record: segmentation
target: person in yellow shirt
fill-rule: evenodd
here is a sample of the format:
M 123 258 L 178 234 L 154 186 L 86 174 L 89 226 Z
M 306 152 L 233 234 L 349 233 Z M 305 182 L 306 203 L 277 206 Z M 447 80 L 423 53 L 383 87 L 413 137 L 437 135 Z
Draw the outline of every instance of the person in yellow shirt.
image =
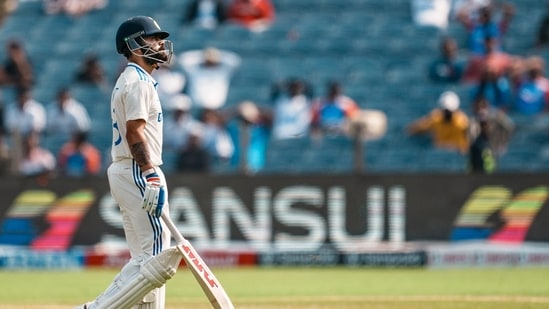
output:
M 409 135 L 430 134 L 435 147 L 445 149 L 456 150 L 463 154 L 467 153 L 469 146 L 469 140 L 467 132 L 469 124 L 469 119 L 465 112 L 460 109 L 460 100 L 458 95 L 452 91 L 445 91 L 440 96 L 438 102 L 439 106 L 431 111 L 430 113 L 415 120 L 406 128 Z

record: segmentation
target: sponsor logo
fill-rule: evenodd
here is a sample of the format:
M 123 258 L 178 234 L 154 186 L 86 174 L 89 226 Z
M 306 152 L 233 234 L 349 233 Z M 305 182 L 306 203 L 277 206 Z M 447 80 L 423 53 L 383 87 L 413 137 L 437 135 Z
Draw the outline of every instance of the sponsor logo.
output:
M 548 198 L 549 194 L 549 188 L 545 186 L 540 186 L 527 189 L 513 196 L 512 192 L 507 188 L 499 186 L 485 186 L 479 188 L 472 193 L 469 198 L 462 207 L 455 221 L 453 230 L 450 237 L 451 240 L 487 240 L 493 242 L 520 243 L 524 241 L 536 215 L 542 209 Z
M 199 256 L 190 245 L 182 244 L 180 245 L 187 256 L 187 257 L 195 267 L 194 267 L 201 275 L 205 281 L 210 287 L 210 288 L 214 288 L 218 287 L 217 282 L 213 279 L 213 275 L 208 272 L 206 267 L 199 257 Z

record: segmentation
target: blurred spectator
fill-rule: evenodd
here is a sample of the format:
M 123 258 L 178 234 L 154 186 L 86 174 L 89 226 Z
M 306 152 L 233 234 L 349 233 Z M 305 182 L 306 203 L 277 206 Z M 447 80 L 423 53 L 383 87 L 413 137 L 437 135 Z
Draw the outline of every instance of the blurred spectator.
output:
M 526 59 L 521 57 L 513 57 L 505 75 L 506 75 L 510 85 L 511 91 L 514 95 L 517 93 L 519 88 L 525 80 L 527 68 L 526 67 Z
M 177 151 L 187 147 L 191 132 L 202 130 L 202 125 L 200 121 L 196 120 L 190 112 L 191 106 L 190 100 L 186 95 L 180 94 L 172 99 L 171 106 L 170 105 L 171 113 L 170 117 L 167 117 L 164 127 L 164 132 L 168 132 L 164 136 L 164 148 Z
M 213 29 L 217 27 L 221 24 L 225 22 L 226 18 L 226 9 L 225 5 L 224 0 L 191 0 L 186 9 L 183 20 L 184 23 L 191 23 L 200 27 L 208 29 Z
M 227 121 L 218 110 L 208 109 L 203 109 L 199 118 L 203 125 L 202 132 L 202 142 L 204 147 L 208 152 L 213 162 L 223 162 L 228 163 L 230 159 L 233 155 L 235 150 L 235 146 L 231 138 L 227 129 Z
M 12 153 L 6 136 L 4 132 L 0 132 L 0 175 L 4 175 L 9 174 L 12 168 Z
M 469 161 L 469 169 L 471 173 L 475 173 L 488 174 L 493 172 L 496 167 L 496 158 L 492 149 L 490 141 L 491 137 L 491 128 L 490 123 L 481 118 L 479 125 L 479 133 L 473 140 L 470 146 L 468 155 Z
M 462 14 L 467 15 L 468 18 L 474 18 L 477 16 L 480 9 L 490 4 L 492 0 L 452 0 L 451 19 L 458 19 L 458 16 Z
M 50 176 L 55 171 L 56 165 L 55 157 L 51 152 L 40 145 L 40 133 L 35 131 L 30 131 L 23 134 L 22 145 L 22 154 L 20 158 L 18 158 L 19 162 L 19 174 L 26 176 L 33 176 L 42 177 Z
M 84 58 L 81 64 L 76 73 L 75 79 L 77 82 L 94 85 L 104 90 L 104 89 L 108 88 L 106 75 L 104 70 L 100 62 L 98 57 L 94 54 L 87 54 Z
M 32 62 L 31 62 L 23 45 L 20 41 L 13 39 L 6 42 L 6 51 L 7 57 L 3 66 L 3 78 L 2 84 L 13 86 L 17 88 L 24 87 L 31 87 L 34 83 L 35 79 Z
M 486 53 L 484 42 L 485 37 L 490 37 L 494 38 L 494 47 L 497 51 L 502 49 L 503 37 L 514 15 L 515 10 L 513 5 L 508 2 L 501 3 L 502 14 L 499 19 L 494 18 L 496 9 L 500 7 L 492 3 L 489 3 L 479 8 L 475 14 L 471 14 L 466 6 L 462 7 L 460 11 L 457 14 L 457 18 L 464 26 L 468 32 L 468 48 L 472 53 L 481 55 Z
M 535 46 L 539 48 L 545 46 L 549 43 L 549 0 L 546 4 L 546 6 L 545 11 L 537 29 L 537 34 L 535 38 Z
M 57 92 L 56 102 L 53 102 L 47 107 L 46 112 L 47 121 L 46 126 L 46 133 L 58 135 L 67 140 L 77 131 L 87 132 L 90 127 L 90 119 L 87 110 L 80 102 L 73 98 L 68 88 L 62 88 Z
M 526 59 L 526 66 L 528 75 L 526 76 L 535 81 L 536 84 L 544 91 L 545 95 L 545 99 L 548 104 L 549 102 L 549 79 L 546 75 L 545 66 L 546 63 L 544 58 L 539 56 L 531 56 Z
M 49 15 L 56 14 L 66 14 L 72 16 L 79 16 L 84 15 L 91 11 L 95 10 L 99 10 L 104 8 L 108 5 L 108 0 L 43 0 L 43 9 L 45 13 Z
M 311 119 L 311 106 L 310 87 L 303 81 L 299 79 L 292 79 L 281 84 L 275 86 L 273 97 L 273 113 L 272 138 L 277 139 L 297 138 L 309 135 Z
M 446 29 L 448 25 L 449 19 L 449 15 L 451 7 L 451 0 L 410 0 L 411 7 L 411 11 L 414 23 L 421 26 L 433 26 L 442 29 Z
M 515 125 L 512 119 L 507 113 L 500 109 L 491 107 L 489 102 L 484 96 L 478 96 L 473 102 L 473 108 L 469 123 L 469 139 L 474 141 L 481 131 L 480 124 L 482 120 L 488 123 L 490 128 L 490 143 L 493 154 L 497 157 L 503 155 L 506 151 L 515 129 Z
M 344 94 L 342 85 L 339 82 L 333 81 L 328 83 L 325 96 L 315 99 L 312 104 L 312 112 L 311 133 L 316 136 L 322 135 L 341 135 L 346 134 L 347 125 L 350 120 L 357 115 L 360 109 L 357 103 L 351 98 Z
M 274 22 L 275 16 L 275 8 L 270 0 L 230 0 L 228 7 L 228 12 L 227 16 L 229 21 L 239 24 L 253 31 L 264 31 Z
M 10 135 L 13 134 L 27 135 L 31 131 L 40 133 L 45 129 L 46 123 L 46 112 L 43 104 L 33 99 L 31 90 L 25 87 L 17 88 L 16 102 L 10 104 L 6 107 L 6 111 L 4 115 L 4 121 L 7 131 Z
M 19 2 L 18 0 L 1 0 L 0 3 L 0 26 L 2 25 L 6 18 L 8 16 L 17 9 Z
M 241 172 L 248 174 L 255 174 L 264 168 L 266 156 L 267 146 L 269 141 L 272 124 L 272 118 L 270 113 L 260 109 L 254 102 L 248 101 L 239 103 L 236 112 L 236 117 L 233 117 L 228 128 L 235 146 L 235 151 L 232 160 L 232 166 L 239 166 Z
M 486 98 L 491 106 L 495 107 L 502 110 L 507 111 L 511 108 L 513 98 L 513 94 L 510 82 L 507 75 L 499 74 L 487 68 L 483 73 L 479 82 L 471 88 L 473 100 L 482 97 Z
M 438 102 L 439 106 L 431 111 L 429 114 L 413 121 L 407 128 L 408 135 L 429 134 L 432 138 L 433 145 L 438 148 L 452 150 L 456 150 L 463 154 L 467 153 L 469 146 L 468 134 L 469 118 L 460 108 L 460 100 L 457 94 L 452 91 L 445 91 L 440 96 Z
M 513 57 L 511 55 L 496 48 L 496 38 L 489 36 L 485 37 L 484 44 L 486 49 L 484 55 L 472 55 L 469 60 L 463 76 L 463 82 L 477 84 L 481 79 L 483 74 L 487 71 L 489 71 L 499 77 L 506 73 L 510 69 L 513 62 Z
M 102 160 L 100 151 L 92 144 L 87 139 L 87 132 L 74 132 L 71 140 L 63 145 L 58 155 L 58 161 L 59 170 L 62 174 L 73 177 L 79 177 L 91 175 L 96 175 L 100 172 Z
M 545 76 L 545 63 L 544 59 L 538 56 L 532 56 L 526 59 L 526 64 L 527 72 L 525 81 L 520 86 L 517 92 L 516 98 L 514 106 L 514 110 L 522 114 L 529 115 L 539 114 L 540 113 L 547 110 L 549 106 L 549 81 Z
M 204 147 L 201 140 L 201 134 L 199 130 L 193 129 L 188 134 L 188 140 L 184 147 L 181 148 L 178 154 L 177 161 L 176 160 L 177 167 L 178 172 L 207 172 L 209 169 L 210 161 L 208 151 Z
M 170 104 L 170 102 L 173 98 L 182 94 L 186 83 L 186 78 L 182 71 L 175 66 L 175 57 L 172 57 L 171 63 L 167 64 L 160 65 L 157 70 L 153 71 L 152 75 L 157 82 L 157 90 L 161 104 L 165 107 Z
M 463 75 L 466 63 L 466 60 L 460 55 L 457 42 L 453 37 L 445 37 L 441 40 L 438 58 L 431 62 L 428 69 L 429 77 L 432 81 L 439 82 L 456 83 L 460 81 Z
M 197 50 L 182 52 L 178 58 L 180 64 L 187 75 L 188 87 L 188 93 L 191 98 L 194 105 L 199 108 L 213 109 L 217 109 L 223 106 L 226 102 L 227 97 L 231 80 L 236 69 L 240 66 L 241 59 L 237 54 L 230 52 L 210 47 L 203 50 Z

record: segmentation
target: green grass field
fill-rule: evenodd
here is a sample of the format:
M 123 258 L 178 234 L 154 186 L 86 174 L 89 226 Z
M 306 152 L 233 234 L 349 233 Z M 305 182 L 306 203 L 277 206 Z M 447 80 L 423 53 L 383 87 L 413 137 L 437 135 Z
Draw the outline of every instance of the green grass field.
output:
M 435 308 L 453 309 L 462 308 L 498 309 L 505 308 L 549 308 L 549 268 L 450 269 L 386 269 L 364 268 L 218 268 L 213 270 L 228 292 L 237 308 Z M 70 308 L 94 297 L 108 285 L 118 270 L 97 270 L 79 271 L 0 271 L 0 308 L 34 309 L 43 308 Z M 193 276 L 183 267 L 168 284 L 167 308 L 211 308 Z

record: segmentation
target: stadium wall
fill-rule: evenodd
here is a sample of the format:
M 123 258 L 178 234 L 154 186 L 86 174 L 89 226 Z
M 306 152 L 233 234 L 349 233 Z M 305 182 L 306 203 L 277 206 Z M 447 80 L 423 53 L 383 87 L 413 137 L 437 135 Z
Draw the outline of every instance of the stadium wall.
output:
M 434 174 L 428 175 L 364 174 L 360 175 L 249 176 L 239 175 L 172 175 L 168 177 L 170 209 L 173 218 L 179 228 L 193 243 L 209 264 L 221 266 L 244 265 L 330 265 L 421 266 L 445 267 L 456 266 L 549 265 L 549 216 L 547 174 L 456 175 Z M 106 178 L 57 178 L 46 181 L 33 179 L 0 179 L 0 187 L 3 198 L 0 207 L 0 267 L 11 268 L 31 267 L 48 268 L 64 268 L 88 266 L 119 266 L 127 260 L 120 214 L 109 192 Z

